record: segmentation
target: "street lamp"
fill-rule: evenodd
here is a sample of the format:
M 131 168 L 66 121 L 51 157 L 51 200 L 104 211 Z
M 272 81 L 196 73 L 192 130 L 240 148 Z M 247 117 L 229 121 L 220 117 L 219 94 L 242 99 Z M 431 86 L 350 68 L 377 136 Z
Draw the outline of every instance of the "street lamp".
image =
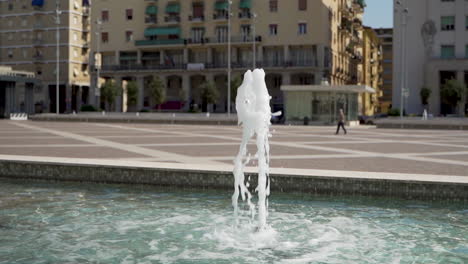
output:
M 96 41 L 97 45 L 95 57 L 94 62 L 95 60 L 96 74 L 95 97 L 96 99 L 96 106 L 99 107 L 100 103 L 100 93 L 99 86 L 100 70 L 102 63 L 102 59 L 100 55 L 100 45 L 101 37 L 100 39 L 102 21 L 98 19 L 96 21 L 97 28 L 96 35 Z
M 228 116 L 230 116 L 231 112 L 231 10 L 232 0 L 229 0 L 228 3 L 228 52 L 228 78 L 227 83 L 228 89 L 227 100 L 228 100 L 227 104 Z
M 60 42 L 59 44 L 60 38 L 60 27 L 59 29 L 60 23 L 60 14 L 62 13 L 59 9 L 59 0 L 56 0 L 56 21 L 55 21 L 57 26 L 56 39 L 57 42 L 56 47 L 57 45 L 56 52 L 56 113 L 58 116 L 59 112 L 59 102 L 60 104 L 59 97 L 59 86 L 60 66 L 59 60 L 60 58 Z
M 400 44 L 401 50 L 401 65 L 400 88 L 400 118 L 403 119 L 404 108 L 405 108 L 404 104 L 404 100 L 408 95 L 407 87 L 405 87 L 407 83 L 406 82 L 406 62 L 405 64 L 406 58 L 405 42 L 406 32 L 407 16 L 409 12 L 408 8 L 404 8 L 403 1 L 396 1 L 396 4 L 402 9 L 401 20 L 400 38 L 401 46 Z
M 256 67 L 256 36 L 255 25 L 257 14 L 255 13 L 253 13 L 253 44 L 253 69 L 257 68 Z

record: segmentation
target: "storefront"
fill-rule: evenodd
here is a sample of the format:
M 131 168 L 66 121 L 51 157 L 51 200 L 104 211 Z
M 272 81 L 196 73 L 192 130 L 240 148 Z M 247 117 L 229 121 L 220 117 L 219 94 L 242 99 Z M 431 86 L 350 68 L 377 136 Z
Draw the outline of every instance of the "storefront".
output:
M 365 93 L 375 93 L 375 89 L 364 85 L 342 85 L 338 86 L 328 85 L 285 85 L 280 87 L 285 97 L 285 124 L 303 123 L 305 118 L 311 124 L 335 124 L 340 108 L 344 111 L 348 124 L 358 123 L 359 109 L 362 108 L 359 95 Z

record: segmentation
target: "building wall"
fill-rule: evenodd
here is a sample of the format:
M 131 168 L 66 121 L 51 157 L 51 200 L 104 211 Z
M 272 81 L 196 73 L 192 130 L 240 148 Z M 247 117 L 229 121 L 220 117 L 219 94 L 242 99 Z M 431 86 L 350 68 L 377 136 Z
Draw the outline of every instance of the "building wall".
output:
M 382 61 L 382 48 L 380 40 L 375 32 L 373 28 L 365 27 L 363 35 L 363 84 L 364 84 L 375 89 L 375 93 L 363 93 L 361 96 L 362 107 L 360 110 L 363 115 L 370 116 L 381 111 L 380 106 L 380 101 L 379 101 L 383 94 L 381 88 L 382 84 L 382 74 L 383 70 Z
M 454 71 L 458 81 L 463 82 L 464 71 L 468 71 L 468 61 L 466 51 L 466 45 L 468 45 L 468 32 L 466 22 L 468 14 L 468 2 L 464 0 L 445 1 L 435 0 L 414 1 L 402 0 L 403 4 L 408 8 L 409 12 L 407 18 L 406 32 L 402 29 L 403 17 L 400 6 L 394 5 L 398 12 L 394 12 L 394 36 L 395 44 L 394 48 L 393 104 L 396 108 L 400 108 L 402 80 L 402 72 L 406 72 L 407 82 L 402 85 L 409 88 L 409 95 L 404 105 L 406 114 L 422 114 L 423 108 L 419 94 L 421 88 L 425 86 L 432 90 L 429 106 L 429 112 L 437 115 L 442 113 L 440 98 L 440 78 L 440 71 Z M 455 29 L 442 31 L 441 21 L 443 16 L 455 16 Z M 455 49 L 454 56 L 450 58 L 442 58 L 442 45 L 453 45 Z M 404 50 L 406 54 L 402 65 L 402 33 L 404 37 Z M 425 22 L 432 21 L 434 25 L 433 29 Z M 431 31 L 435 34 L 427 34 Z
M 133 2 L 101 0 L 94 0 L 93 4 L 92 17 L 92 31 L 101 36 L 92 40 L 92 53 L 101 53 L 103 66 L 99 73 L 99 78 L 114 79 L 120 84 L 123 80 L 135 80 L 140 87 L 141 92 L 137 109 L 153 107 L 148 99 L 147 82 L 154 76 L 159 76 L 168 87 L 168 94 L 178 95 L 173 89 L 181 89 L 185 91 L 185 99 L 170 96 L 169 100 L 184 100 L 189 103 L 193 100 L 198 105 L 203 104 L 199 94 L 198 84 L 206 80 L 216 81 L 221 95 L 215 111 L 223 112 L 227 110 L 226 66 L 227 42 L 216 43 L 216 26 L 227 26 L 227 19 L 214 19 L 216 0 L 194 1 L 139 1 Z M 256 67 L 263 67 L 267 73 L 266 77 L 273 103 L 281 110 L 283 98 L 280 88 L 280 84 L 319 84 L 324 78 L 333 84 L 357 83 L 359 59 L 353 58 L 357 52 L 357 44 L 348 52 L 344 51 L 351 41 L 357 42 L 363 36 L 359 31 L 362 24 L 362 7 L 349 0 L 306 0 L 306 10 L 299 10 L 299 1 L 277 1 L 278 12 L 270 11 L 270 1 L 251 1 L 250 14 L 256 13 L 257 17 L 239 18 L 241 0 L 234 0 L 232 4 L 231 34 L 232 38 L 232 76 L 239 76 L 248 69 L 253 67 L 252 57 L 253 49 L 252 33 L 243 42 L 241 29 L 243 25 L 255 26 L 256 44 Z M 147 42 L 144 46 L 140 41 L 145 39 L 145 29 L 165 27 L 179 27 L 181 32 L 178 40 L 169 40 L 174 44 Z M 180 22 L 165 22 L 167 3 L 180 3 Z M 190 21 L 193 2 L 204 3 L 204 21 Z M 195 27 L 204 27 L 205 33 L 203 43 L 191 43 L 191 29 Z M 150 5 L 158 6 L 157 23 L 145 23 L 146 9 Z M 349 30 L 340 29 L 342 12 L 348 12 L 349 19 L 355 22 Z M 108 12 L 110 18 L 99 25 L 93 22 L 103 19 L 103 11 Z M 308 26 L 305 34 L 299 34 L 299 23 L 304 23 Z M 277 35 L 270 34 L 270 25 L 277 25 Z M 151 52 L 157 57 L 152 60 L 145 60 L 145 55 Z M 126 19 L 127 9 L 132 9 L 133 19 Z M 130 41 L 126 41 L 126 31 L 132 32 L 133 37 Z M 101 39 L 103 33 L 108 34 L 109 40 L 105 43 Z M 97 76 L 93 71 L 92 81 L 95 88 Z M 123 110 L 122 105 L 118 105 L 116 110 Z
M 49 95 L 49 86 L 55 86 L 56 82 L 57 40 L 56 42 L 57 26 L 55 19 L 56 1 L 45 1 L 42 7 L 32 6 L 31 1 L 20 1 L 0 0 L 0 7 L 0 60 L 0 64 L 10 66 L 15 70 L 33 71 L 39 81 L 35 90 L 36 103 L 42 103 L 45 112 L 51 110 L 55 104 Z M 60 8 L 61 12 L 59 29 L 60 33 L 60 69 L 59 84 L 64 87 L 62 92 L 67 94 L 60 101 L 62 111 L 71 111 L 73 106 L 76 111 L 82 102 L 80 95 L 72 96 L 72 86 L 80 87 L 77 91 L 81 92 L 83 87 L 89 87 L 89 69 L 88 64 L 89 52 L 90 30 L 88 11 L 87 7 L 82 7 L 82 1 L 74 0 L 60 1 Z
M 392 105 L 392 94 L 393 68 L 393 28 L 379 28 L 375 30 L 382 43 L 382 63 L 383 67 L 382 80 L 382 96 L 380 100 L 381 111 L 384 113 L 388 112 Z

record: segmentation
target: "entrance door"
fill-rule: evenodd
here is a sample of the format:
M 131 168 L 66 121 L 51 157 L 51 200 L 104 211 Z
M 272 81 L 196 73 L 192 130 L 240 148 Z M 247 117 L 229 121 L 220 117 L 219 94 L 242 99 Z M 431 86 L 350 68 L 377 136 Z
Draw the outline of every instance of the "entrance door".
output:
M 49 111 L 52 113 L 56 113 L 56 86 L 54 85 L 49 85 L 49 101 L 50 107 Z M 60 85 L 59 88 L 59 111 L 60 113 L 64 113 L 66 109 L 66 90 L 64 85 Z

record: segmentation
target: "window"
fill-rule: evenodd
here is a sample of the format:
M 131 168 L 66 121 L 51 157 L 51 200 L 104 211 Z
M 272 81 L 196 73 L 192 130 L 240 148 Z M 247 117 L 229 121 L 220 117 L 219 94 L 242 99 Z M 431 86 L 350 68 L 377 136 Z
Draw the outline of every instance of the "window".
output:
M 11 10 L 9 11 L 13 10 L 14 7 L 12 3 L 8 3 L 8 10 Z
M 271 36 L 273 36 L 277 35 L 277 29 L 278 25 L 276 24 L 270 24 L 269 27 L 269 31 Z
M 468 30 L 468 16 L 466 16 L 466 17 L 465 21 L 466 19 L 465 24 L 466 30 Z
M 298 26 L 298 34 L 301 35 L 307 34 L 307 24 L 305 23 L 299 23 Z
M 101 20 L 102 22 L 106 22 L 109 21 L 109 12 L 108 10 L 105 10 L 101 11 Z
M 465 48 L 465 58 L 468 58 L 468 43 Z
M 109 40 L 109 36 L 108 32 L 102 32 L 101 35 L 101 42 L 103 43 L 107 43 Z
M 78 17 L 76 16 L 73 17 L 73 22 L 75 25 L 78 24 Z
M 454 0 L 440 0 L 443 2 L 454 2 Z
M 133 18 L 133 9 L 126 9 L 126 19 L 128 20 L 132 20 Z
M 216 37 L 218 42 L 226 42 L 227 40 L 227 36 L 228 30 L 227 26 L 219 26 L 217 27 L 216 28 Z
M 126 31 L 125 34 L 126 41 L 129 42 L 133 41 L 133 31 Z
M 455 30 L 455 17 L 453 16 L 442 16 L 441 19 L 441 30 L 444 31 L 448 31 Z
M 194 2 L 192 6 L 193 13 L 192 14 L 193 18 L 203 18 L 204 16 L 204 6 L 202 2 Z
M 14 50 L 10 49 L 8 51 L 8 58 L 13 58 L 13 51 Z
M 307 0 L 298 0 L 298 9 L 301 11 L 307 10 Z
M 250 25 L 241 25 L 241 32 L 242 40 L 245 41 L 249 41 L 249 40 L 251 29 Z
M 73 51 L 73 54 L 75 58 L 78 57 L 78 52 L 75 48 Z
M 203 41 L 205 30 L 204 28 L 192 28 L 191 31 L 191 39 L 192 43 L 201 43 Z
M 455 46 L 453 45 L 442 45 L 441 48 L 441 58 L 446 59 L 454 58 L 455 56 Z
M 73 40 L 76 41 L 78 40 L 78 37 L 77 32 L 74 32 L 73 35 Z
M 277 12 L 278 10 L 278 0 L 270 0 L 269 3 L 270 12 Z

